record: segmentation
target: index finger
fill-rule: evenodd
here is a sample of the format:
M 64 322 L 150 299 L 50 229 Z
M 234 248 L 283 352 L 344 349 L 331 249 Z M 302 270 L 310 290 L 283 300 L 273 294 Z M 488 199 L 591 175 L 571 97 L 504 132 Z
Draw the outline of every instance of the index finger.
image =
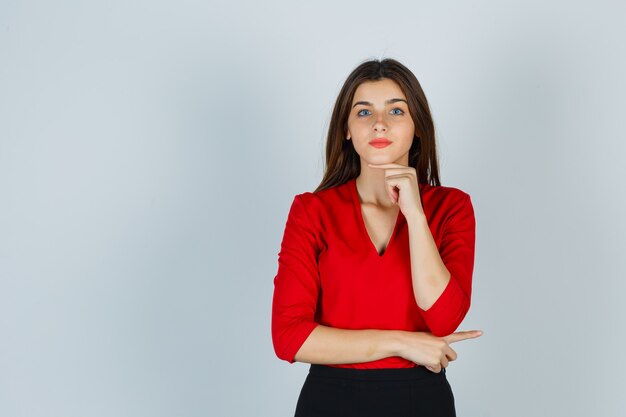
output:
M 452 343 L 467 339 L 475 338 L 480 336 L 484 333 L 479 330 L 474 330 L 470 331 L 466 331 L 456 332 L 446 336 L 442 337 L 448 343 Z

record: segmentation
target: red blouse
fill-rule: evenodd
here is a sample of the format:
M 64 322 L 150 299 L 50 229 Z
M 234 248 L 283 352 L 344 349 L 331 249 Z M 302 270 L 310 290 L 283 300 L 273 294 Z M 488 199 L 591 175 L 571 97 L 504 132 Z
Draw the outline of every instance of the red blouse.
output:
M 422 205 L 433 237 L 443 261 L 451 276 L 449 283 L 433 305 L 427 310 L 421 309 L 416 303 L 412 287 L 408 226 L 405 216 L 399 211 L 391 238 L 384 253 L 380 256 L 365 229 L 355 177 L 344 184 L 312 193 L 306 192 L 295 196 L 289 212 L 278 257 L 278 269 L 274 281 L 271 330 L 274 349 L 278 358 L 294 363 L 296 354 L 309 335 L 318 324 L 345 329 L 391 329 L 411 331 L 428 331 L 439 337 L 453 333 L 463 320 L 470 306 L 475 246 L 475 219 L 470 195 L 457 188 L 419 184 Z M 369 362 L 331 365 L 336 367 L 355 368 L 403 368 L 419 366 L 397 355 Z

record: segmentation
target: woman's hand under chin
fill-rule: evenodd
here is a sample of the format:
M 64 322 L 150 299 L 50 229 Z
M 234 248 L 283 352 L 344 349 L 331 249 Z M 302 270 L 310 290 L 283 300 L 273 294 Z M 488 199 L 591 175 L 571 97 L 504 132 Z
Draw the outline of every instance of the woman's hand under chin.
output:
M 382 164 L 372 164 L 368 163 L 367 165 L 372 168 L 379 168 L 385 170 L 385 177 L 387 189 L 391 202 L 398 205 L 402 213 L 406 216 L 410 213 L 424 214 L 419 188 L 418 180 L 415 168 L 394 163 Z

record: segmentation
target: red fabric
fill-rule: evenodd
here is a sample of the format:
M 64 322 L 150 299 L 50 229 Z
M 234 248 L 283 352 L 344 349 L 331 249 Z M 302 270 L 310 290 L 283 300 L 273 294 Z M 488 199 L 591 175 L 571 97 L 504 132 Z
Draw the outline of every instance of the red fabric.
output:
M 318 324 L 345 329 L 391 329 L 413 331 L 429 331 L 436 336 L 444 336 L 455 332 L 469 310 L 473 275 L 475 244 L 475 219 L 470 195 L 457 188 L 419 184 L 423 207 L 430 229 L 443 261 L 451 275 L 449 283 L 433 305 L 427 311 L 418 307 L 413 292 L 410 264 L 408 225 L 405 216 L 399 212 L 392 236 L 384 253 L 379 255 L 368 235 L 363 220 L 355 178 L 341 185 L 314 193 L 306 192 L 294 197 L 287 219 L 278 258 L 278 269 L 274 281 L 271 330 L 274 349 L 278 358 L 294 363 L 294 357 L 306 339 Z M 367 369 L 415 367 L 415 363 L 398 356 L 363 363 L 337 364 L 330 366 Z

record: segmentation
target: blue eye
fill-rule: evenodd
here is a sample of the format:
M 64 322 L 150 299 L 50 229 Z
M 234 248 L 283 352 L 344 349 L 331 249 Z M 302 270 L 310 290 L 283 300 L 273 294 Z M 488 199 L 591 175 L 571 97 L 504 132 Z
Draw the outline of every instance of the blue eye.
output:
M 395 115 L 400 115 L 404 114 L 404 111 L 402 109 L 398 108 L 395 108 L 391 111 L 398 110 L 401 112 L 399 113 L 395 113 Z M 362 117 L 360 116 L 365 116 L 361 114 L 363 111 L 370 111 L 366 109 L 360 110 L 362 111 L 357 112 L 357 116 Z

